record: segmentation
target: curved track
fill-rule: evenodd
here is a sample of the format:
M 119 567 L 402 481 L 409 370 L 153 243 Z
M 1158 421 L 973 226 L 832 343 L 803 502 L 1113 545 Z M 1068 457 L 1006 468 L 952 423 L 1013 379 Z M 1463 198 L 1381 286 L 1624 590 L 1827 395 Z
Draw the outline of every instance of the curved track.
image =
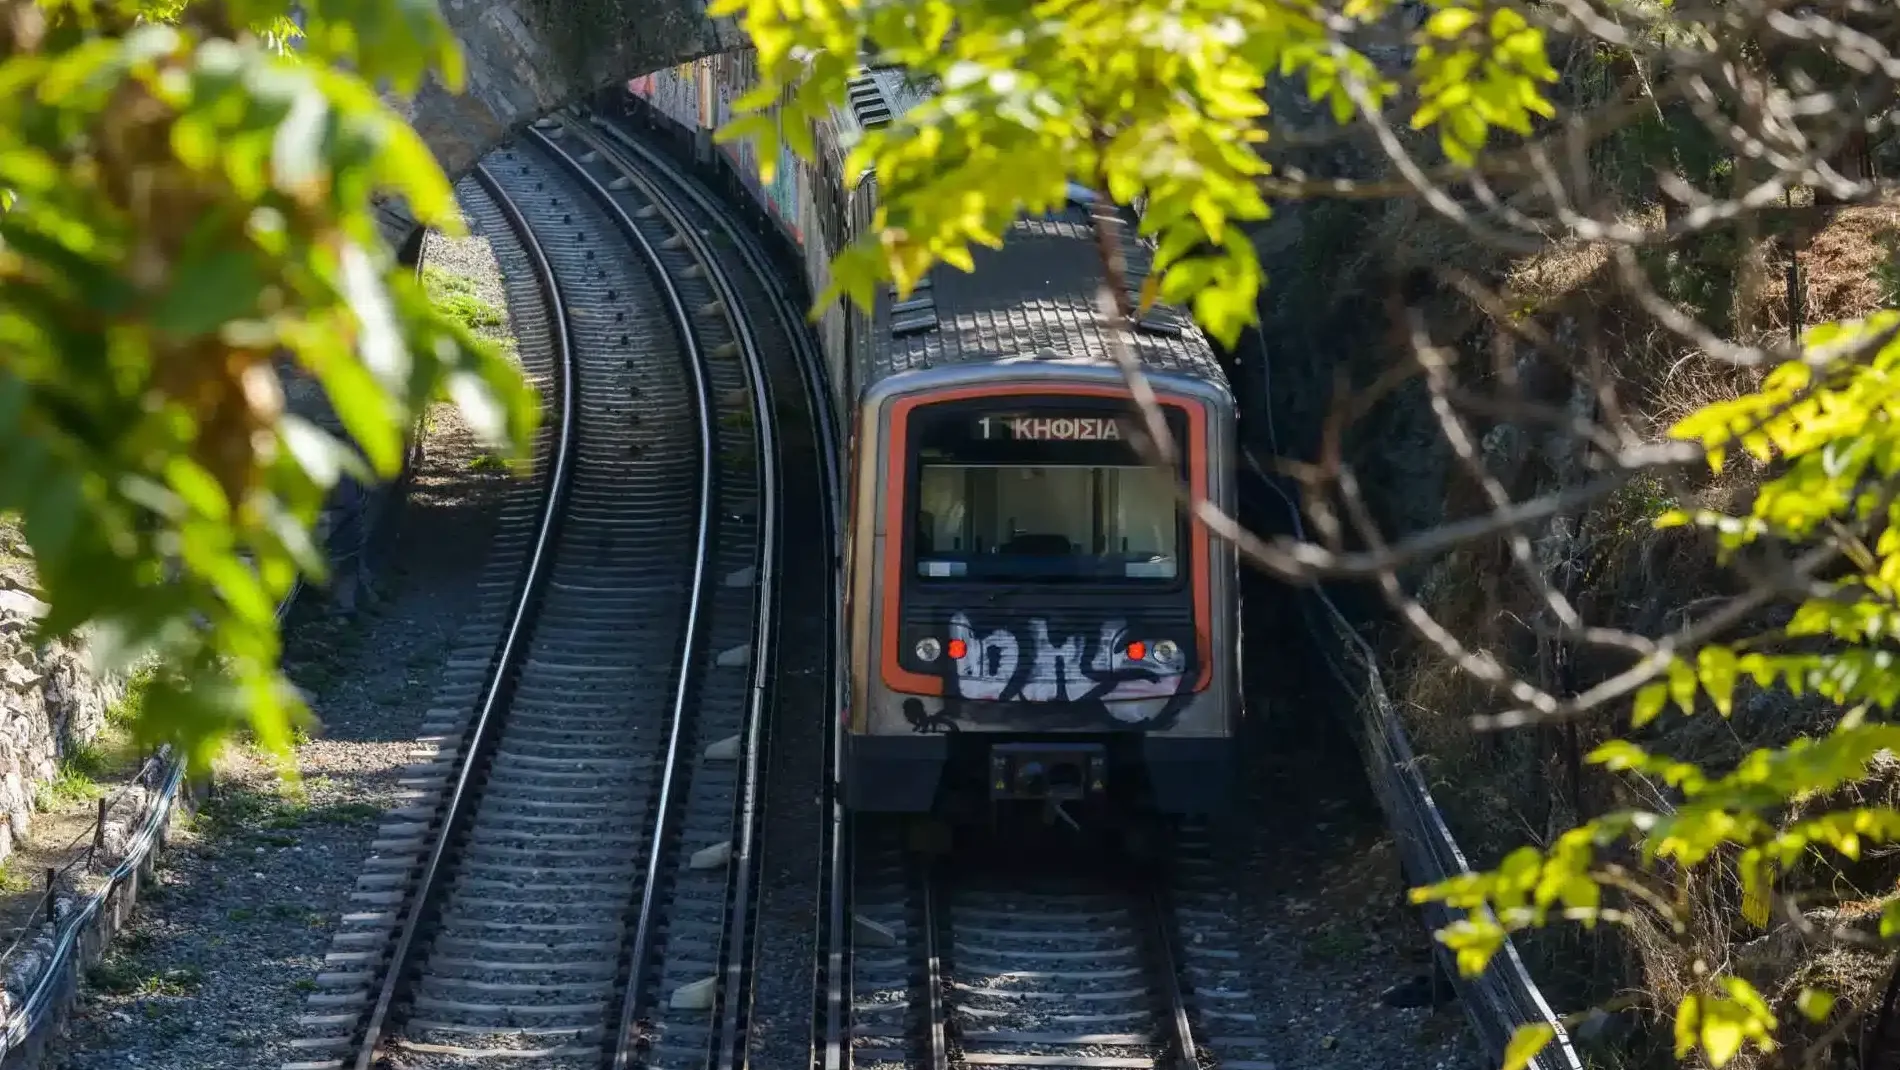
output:
M 837 568 L 842 549 L 840 523 L 842 443 L 824 376 L 822 352 L 805 320 L 806 296 L 768 247 L 769 224 L 706 189 L 704 179 L 621 121 L 594 116 L 588 126 L 608 150 L 629 165 L 642 186 L 664 198 L 693 231 L 710 238 L 751 321 L 783 414 L 776 460 L 789 487 L 782 539 L 809 564 L 790 571 L 779 591 L 788 608 L 783 638 L 776 701 L 786 711 L 775 727 L 772 784 L 785 801 L 771 810 L 774 880 L 760 885 L 753 922 L 760 930 L 748 948 L 729 943 L 727 961 L 736 973 L 751 959 L 766 963 L 743 990 L 757 993 L 765 1018 L 754 1022 L 748 1008 L 729 1003 L 722 1008 L 717 1066 L 799 1066 L 812 1055 L 811 1021 L 801 1002 L 816 995 L 816 1012 L 824 1022 L 843 1022 L 848 930 L 846 903 L 823 897 L 830 871 L 844 864 L 847 817 L 832 785 L 843 737 L 835 717 L 810 718 L 805 710 L 844 708 L 844 676 L 838 671 L 843 643 Z M 817 1040 L 822 1067 L 841 1070 L 846 1052 L 843 1033 L 828 1029 Z
M 390 1052 L 407 1068 L 492 1065 L 495 1057 L 549 1068 L 701 1064 L 688 1026 L 658 1033 L 646 1020 L 662 1004 L 699 1017 L 699 1052 L 711 1033 L 708 1011 L 720 987 L 710 948 L 720 947 L 731 842 L 751 843 L 764 665 L 751 655 L 769 628 L 774 490 L 761 462 L 772 420 L 739 327 L 697 289 L 709 270 L 664 222 L 590 174 L 587 153 L 570 160 L 555 128 L 494 157 L 463 200 L 503 267 L 525 366 L 559 369 L 558 411 L 535 462 L 544 483 L 532 514 L 512 508 L 483 583 L 493 602 L 451 661 L 407 785 L 413 801 L 385 825 L 355 896 L 368 910 L 346 915 L 296 1043 L 306 1068 L 373 1065 Z
M 928 876 L 910 868 L 896 823 L 870 822 L 856 834 L 833 792 L 826 798 L 817 933 L 812 947 L 815 1011 L 809 1064 L 816 1070 L 933 1070 L 986 1066 L 1268 1070 L 1272 1064 L 1240 970 L 1244 947 L 1231 894 L 1213 877 L 1211 847 L 1199 826 L 1182 827 L 1159 874 L 1131 885 L 1122 869 L 1039 878 L 1048 866 L 1013 867 L 970 878 L 960 856 Z M 638 138 L 605 121 L 597 125 L 644 175 L 665 172 L 695 204 L 682 213 L 754 256 L 753 276 L 765 275 L 744 232 L 767 224 L 735 222 L 729 209 L 696 192 L 674 163 Z M 817 353 L 802 348 L 795 354 L 819 425 L 830 419 Z M 832 428 L 818 428 L 830 464 L 839 453 Z M 836 466 L 824 472 L 835 503 Z M 787 330 L 787 342 L 811 344 L 809 337 Z M 791 308 L 783 320 L 796 323 L 803 308 Z M 833 787 L 835 754 L 823 782 Z M 834 707 L 843 702 L 832 679 Z M 833 721 L 828 746 L 839 743 Z
M 776 441 L 758 331 L 747 315 L 748 304 L 693 218 L 669 189 L 627 162 L 578 122 L 560 128 L 578 172 L 604 192 L 653 247 L 695 321 L 708 361 L 709 387 L 725 410 L 719 421 L 722 522 L 749 531 L 759 559 L 736 552 L 722 556 L 711 645 L 718 666 L 743 670 L 709 678 L 694 727 L 696 760 L 680 793 L 683 847 L 669 860 L 654 857 L 643 916 L 651 920 L 648 935 L 636 941 L 633 961 L 645 965 L 631 978 L 619 1028 L 628 1039 L 612 1065 L 687 1068 L 732 1064 L 743 1059 L 744 1019 L 750 1008 L 748 959 L 759 858 L 757 831 L 763 808 L 760 785 L 765 753 L 763 702 L 771 670 L 772 602 L 764 597 L 754 603 L 753 576 L 776 574 L 777 528 Z M 737 766 L 708 754 L 743 756 Z
M 1248 953 L 1232 891 L 1220 885 L 1206 829 L 1192 823 L 1179 828 L 1162 864 L 1131 880 L 1128 867 L 1097 854 L 1087 868 L 1053 877 L 1045 860 L 983 869 L 956 855 L 931 875 L 917 871 L 902 849 L 898 823 L 872 820 L 855 831 L 835 794 L 837 723 L 826 717 L 821 817 L 811 823 L 812 838 L 821 841 L 815 929 L 810 943 L 812 1012 L 808 1065 L 817 1070 L 936 1070 L 983 1066 L 1269 1070 L 1274 1066 L 1242 964 Z M 786 434 L 786 449 L 803 446 L 807 430 L 821 457 L 817 474 L 832 514 L 829 548 L 837 553 L 838 444 L 815 342 L 800 326 L 804 308 L 763 280 L 770 270 L 754 236 L 771 228 L 756 212 L 748 221 L 697 188 L 697 181 L 652 144 L 609 121 L 595 121 L 587 146 L 630 163 L 620 174 L 698 234 L 725 236 L 715 256 L 745 263 L 739 288 L 773 360 L 796 367 L 811 425 Z M 737 1066 L 738 1047 L 724 1042 L 745 1026 L 744 1012 L 728 1004 L 722 1010 L 716 1066 Z M 830 708 L 842 708 L 841 677 L 828 679 Z M 782 1052 L 762 1063 L 755 1047 L 753 1065 L 798 1066 Z M 746 958 L 729 942 L 723 960 L 740 971 Z M 840 650 L 834 617 L 826 666 L 835 665 Z

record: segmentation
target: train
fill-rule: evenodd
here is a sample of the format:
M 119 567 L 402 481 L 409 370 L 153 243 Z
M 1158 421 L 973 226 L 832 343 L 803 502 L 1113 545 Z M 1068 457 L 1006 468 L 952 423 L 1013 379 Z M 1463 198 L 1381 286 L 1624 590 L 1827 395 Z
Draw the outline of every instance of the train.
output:
M 847 471 L 842 574 L 848 684 L 840 776 L 846 805 L 854 811 L 964 819 L 1027 806 L 1070 820 L 1219 813 L 1234 789 L 1241 723 L 1239 579 L 1235 551 L 1182 505 L 1177 487 L 1234 513 L 1236 402 L 1217 351 L 1183 310 L 1157 306 L 1140 315 L 1121 339 L 1149 379 L 1179 458 L 1175 473 L 1145 464 L 1138 444 L 1147 428 L 1111 352 L 1110 326 L 1096 304 L 1104 276 L 1091 219 L 1097 195 L 1073 185 L 1066 205 L 1043 216 L 1019 218 L 998 249 L 975 248 L 972 272 L 939 265 L 906 297 L 886 288 L 868 312 L 839 301 L 816 324 Z M 861 131 L 889 121 L 928 93 L 899 70 L 867 70 L 815 131 L 815 161 L 783 155 L 773 187 L 763 186 L 742 142 L 726 160 L 770 209 L 797 250 L 813 294 L 825 290 L 831 257 L 871 224 L 878 203 L 875 176 L 844 174 L 846 148 Z M 750 78 L 746 55 L 713 57 L 627 87 L 644 107 L 689 130 L 715 128 Z M 1121 228 L 1130 294 L 1138 293 L 1152 256 L 1131 225 Z

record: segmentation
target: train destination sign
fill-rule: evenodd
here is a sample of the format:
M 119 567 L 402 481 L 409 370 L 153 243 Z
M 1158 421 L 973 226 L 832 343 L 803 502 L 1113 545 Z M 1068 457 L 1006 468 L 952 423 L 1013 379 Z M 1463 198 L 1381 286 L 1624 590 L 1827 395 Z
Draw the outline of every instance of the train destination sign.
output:
M 1053 441 L 1121 441 L 1125 439 L 1118 419 L 1097 417 L 1042 417 L 1026 415 L 993 415 L 979 418 L 976 422 L 978 437 L 984 440 Z

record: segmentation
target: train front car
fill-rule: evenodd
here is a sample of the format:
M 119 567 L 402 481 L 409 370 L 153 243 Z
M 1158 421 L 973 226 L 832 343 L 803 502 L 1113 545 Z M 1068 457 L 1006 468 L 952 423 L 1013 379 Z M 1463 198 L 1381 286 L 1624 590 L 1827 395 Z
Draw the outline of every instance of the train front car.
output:
M 1073 205 L 1058 218 L 1021 221 L 1000 250 L 978 252 L 975 273 L 938 270 L 928 296 L 936 323 L 928 330 L 891 330 L 908 308 L 879 309 L 856 432 L 851 591 L 853 683 L 846 774 L 847 799 L 855 809 L 971 817 L 1023 804 L 1117 822 L 1132 812 L 1203 813 L 1221 809 L 1231 785 L 1237 723 L 1237 583 L 1233 551 L 1178 505 L 1177 486 L 1231 509 L 1233 402 L 1211 349 L 1184 316 L 1131 332 L 1125 343 L 1141 357 L 1180 457 L 1174 474 L 1146 466 L 1134 441 L 1144 431 L 1093 305 L 1101 274 L 1084 205 Z

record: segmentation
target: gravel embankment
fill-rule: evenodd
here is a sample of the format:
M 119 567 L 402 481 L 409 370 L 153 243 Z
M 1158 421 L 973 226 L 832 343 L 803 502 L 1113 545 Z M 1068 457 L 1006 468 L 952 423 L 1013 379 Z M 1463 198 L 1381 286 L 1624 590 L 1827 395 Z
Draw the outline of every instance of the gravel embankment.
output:
M 494 511 L 509 478 L 477 460 L 484 452 L 454 409 L 443 404 L 427 420 L 424 461 L 414 475 L 409 499 L 396 515 L 397 542 L 377 585 L 381 597 L 355 621 L 302 620 L 287 639 L 286 665 L 323 723 L 316 737 L 296 747 L 306 793 L 297 799 L 281 792 L 272 766 L 253 751 L 234 748 L 219 771 L 217 795 L 161 857 L 158 878 L 106 960 L 93 973 L 69 1035 L 48 1065 L 70 1069 L 138 1067 L 274 1070 L 290 1054 L 283 1044 L 305 1000 L 383 810 L 390 806 L 435 678 L 458 624 L 476 601 L 475 580 L 486 554 Z M 427 263 L 471 280 L 475 296 L 499 309 L 504 298 L 491 254 L 480 237 L 450 241 L 431 236 Z M 484 334 L 502 336 L 505 323 Z
M 1233 813 L 1210 830 L 1221 865 L 1215 881 L 1228 891 L 1222 909 L 1251 946 L 1243 957 L 1253 1020 L 1247 1030 L 1280 1070 L 1488 1070 L 1489 1064 L 1456 1002 L 1434 1008 L 1390 1006 L 1381 997 L 1391 988 L 1430 976 L 1430 937 L 1415 911 L 1401 902 L 1404 888 L 1394 847 L 1346 726 L 1351 702 L 1330 672 L 1302 614 L 1284 591 L 1249 573 L 1245 604 L 1248 659 L 1245 670 L 1250 730 L 1244 739 L 1248 765 Z
M 1242 817 L 1222 830 L 1229 846 L 1215 855 L 1225 860 L 1233 914 L 1253 948 L 1247 957 L 1258 1034 L 1284 1070 L 1489 1070 L 1461 1008 L 1454 1002 L 1434 1008 L 1389 1006 L 1381 997 L 1389 989 L 1429 974 L 1430 937 L 1414 911 L 1400 904 L 1404 889 L 1393 844 L 1359 774 L 1356 781 L 1337 751 L 1302 746 L 1263 762 L 1242 805 Z

